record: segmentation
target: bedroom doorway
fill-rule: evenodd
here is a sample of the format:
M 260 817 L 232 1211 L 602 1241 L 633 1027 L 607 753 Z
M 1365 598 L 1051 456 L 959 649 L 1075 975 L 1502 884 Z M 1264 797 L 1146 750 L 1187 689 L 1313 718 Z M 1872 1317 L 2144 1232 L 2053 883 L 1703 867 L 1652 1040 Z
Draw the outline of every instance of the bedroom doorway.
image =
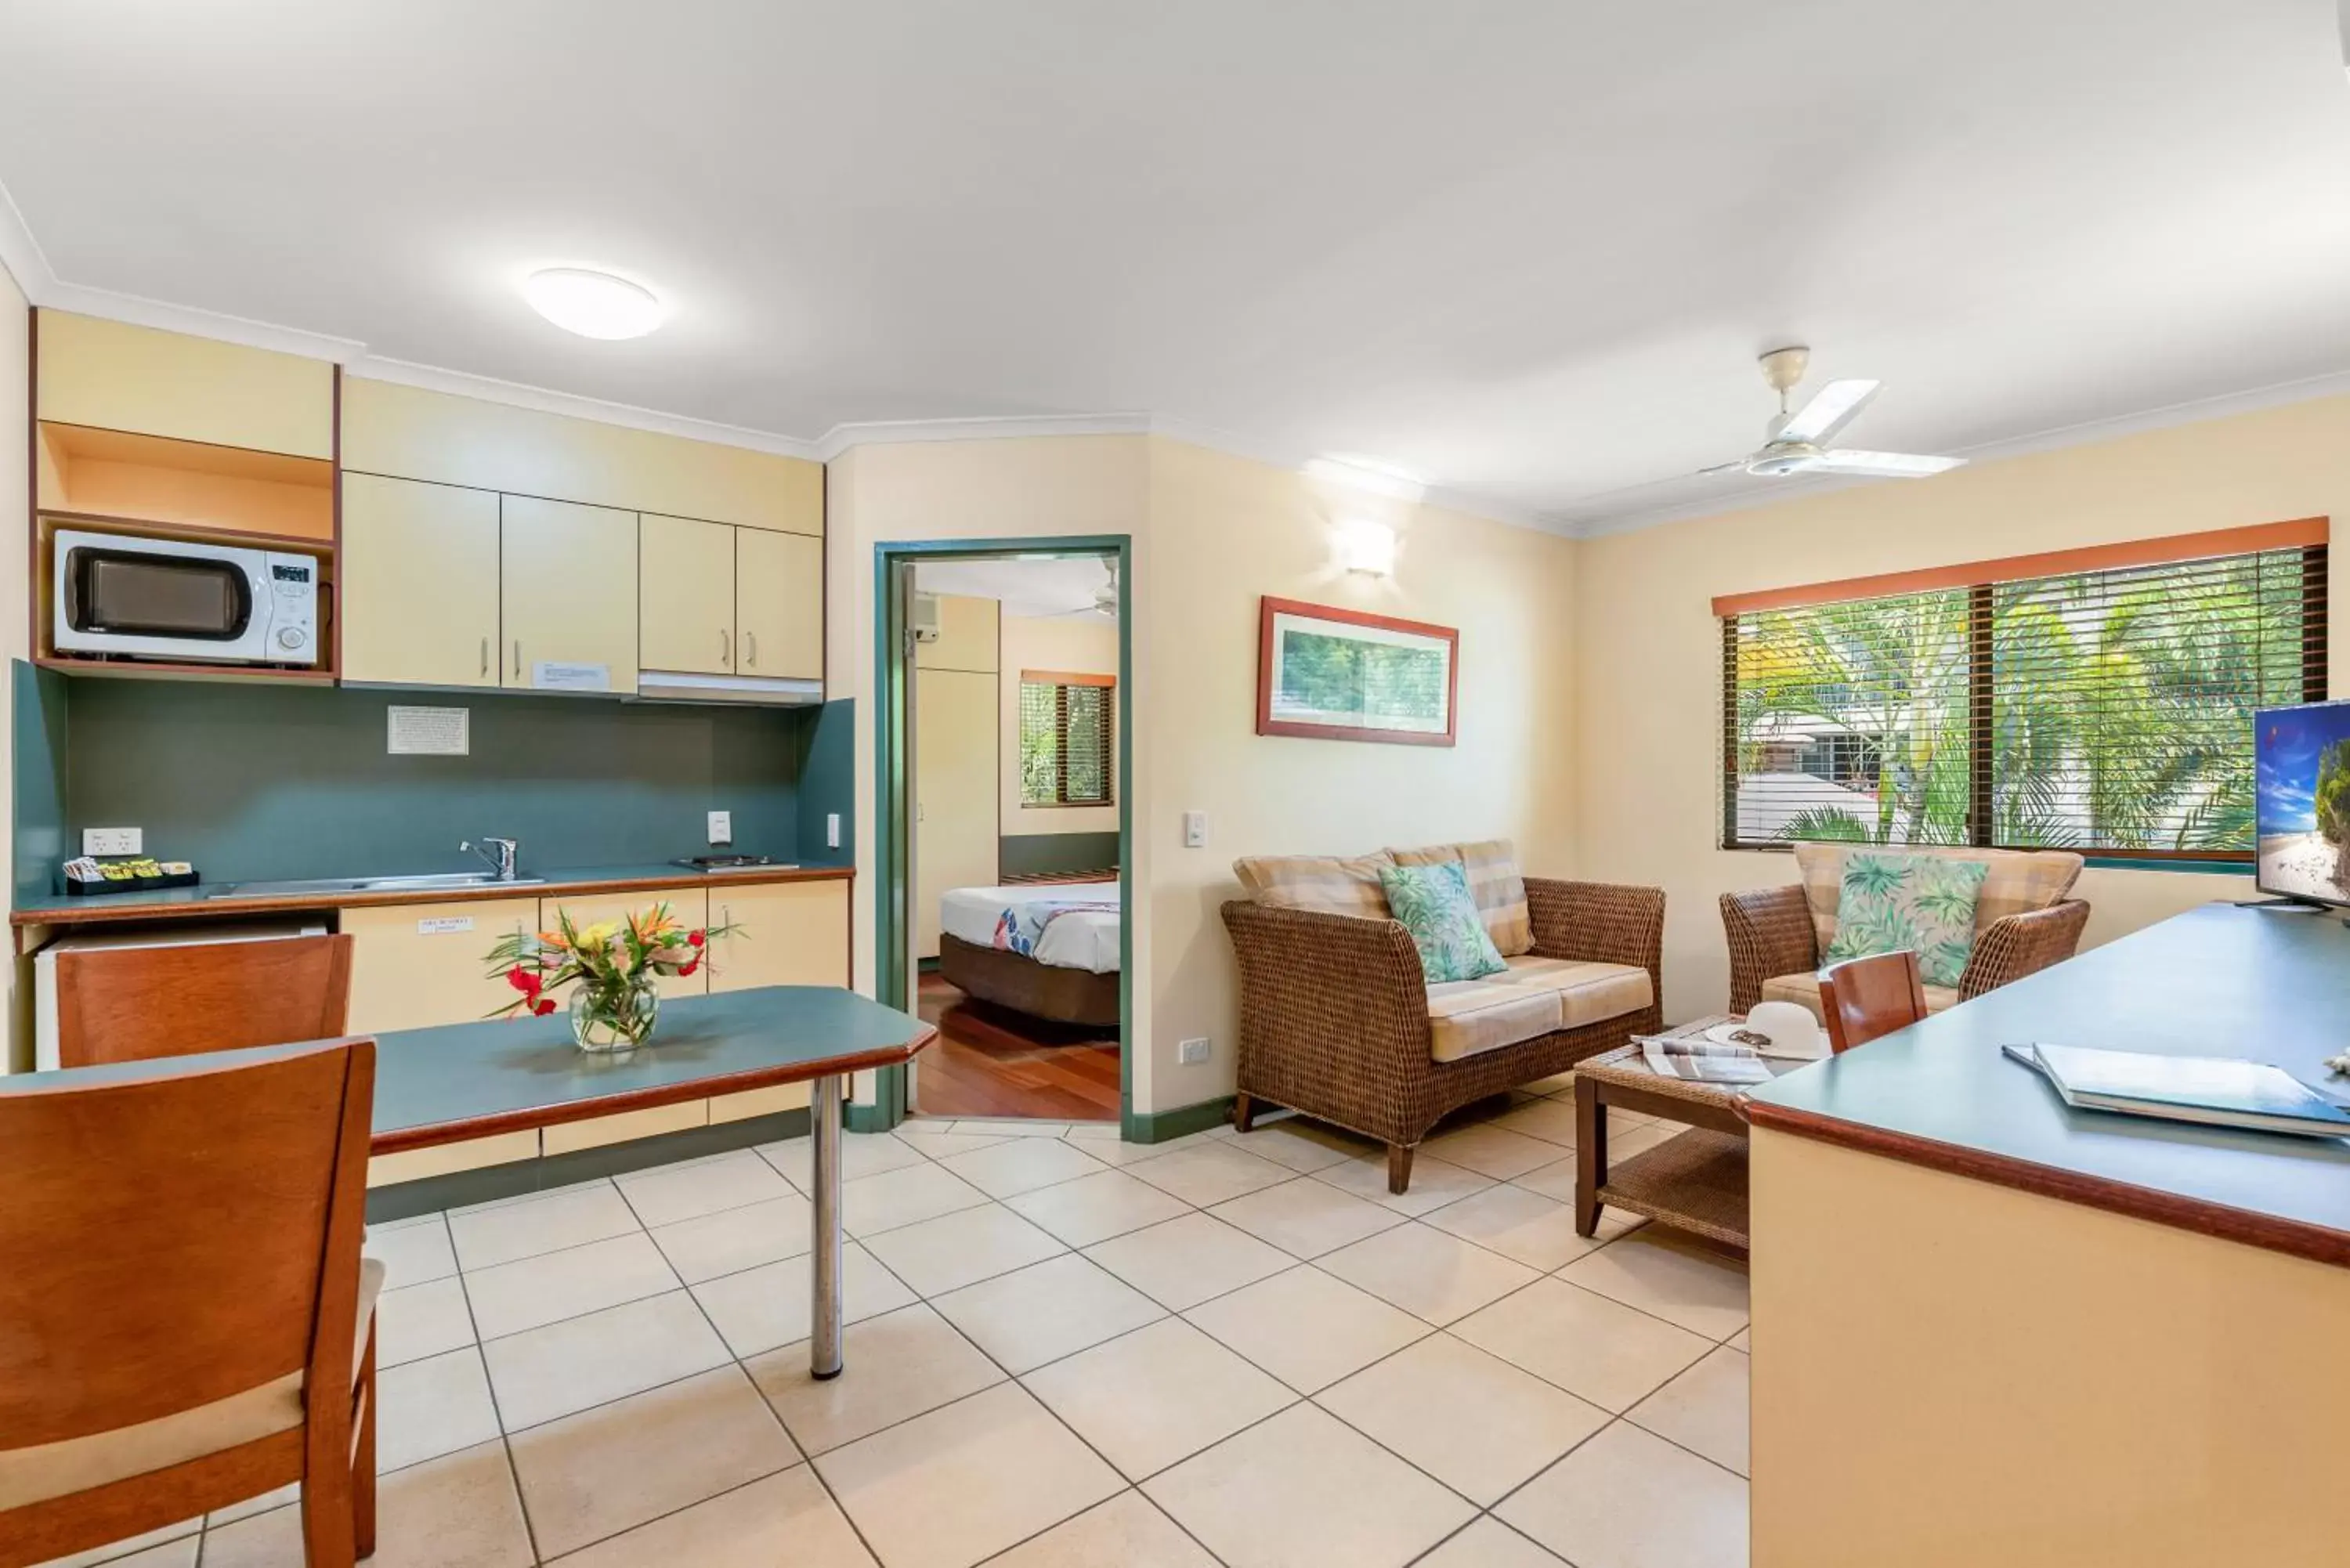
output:
M 1091 538 L 879 546 L 881 694 L 878 758 L 882 794 L 879 910 L 882 995 L 938 1025 L 941 1039 L 882 1095 L 885 1114 L 943 1119 L 1010 1118 L 1121 1127 L 1130 1119 L 1130 1073 L 1123 1045 L 1130 1007 L 1126 909 L 1130 888 L 1127 776 L 1130 745 L 1125 540 Z

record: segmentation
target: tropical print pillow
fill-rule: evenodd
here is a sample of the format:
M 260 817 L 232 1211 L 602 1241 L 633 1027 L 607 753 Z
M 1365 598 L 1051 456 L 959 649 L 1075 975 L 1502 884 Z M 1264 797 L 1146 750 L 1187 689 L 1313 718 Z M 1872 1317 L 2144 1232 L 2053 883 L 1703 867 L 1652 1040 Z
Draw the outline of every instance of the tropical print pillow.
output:
M 1378 876 L 1394 918 L 1406 927 L 1419 952 L 1425 981 L 1431 984 L 1474 979 L 1507 970 L 1506 964 L 1486 929 L 1471 890 L 1464 865 L 1459 859 L 1426 865 L 1381 867 Z
M 1974 942 L 1976 907 L 1989 867 L 1984 861 L 1854 851 L 1846 859 L 1840 890 L 1835 935 L 1825 960 L 1828 963 L 1907 950 L 1917 952 L 1922 979 L 1927 985 L 1956 987 L 1964 972 Z

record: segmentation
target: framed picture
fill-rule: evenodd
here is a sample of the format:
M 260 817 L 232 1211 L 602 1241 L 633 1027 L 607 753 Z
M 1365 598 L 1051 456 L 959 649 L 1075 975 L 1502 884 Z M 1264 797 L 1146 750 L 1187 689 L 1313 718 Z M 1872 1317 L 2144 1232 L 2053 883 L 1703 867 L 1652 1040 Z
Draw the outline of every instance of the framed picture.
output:
M 1258 734 L 1446 746 L 1456 743 L 1457 629 L 1329 607 L 1265 597 L 1261 604 Z

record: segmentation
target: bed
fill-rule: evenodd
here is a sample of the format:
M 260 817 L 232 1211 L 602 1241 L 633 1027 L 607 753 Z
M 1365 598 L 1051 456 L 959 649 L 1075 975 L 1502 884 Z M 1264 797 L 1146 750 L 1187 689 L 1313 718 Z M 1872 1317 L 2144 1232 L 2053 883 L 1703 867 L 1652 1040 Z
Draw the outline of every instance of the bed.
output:
M 1116 1028 L 1120 1024 L 1119 980 L 1122 919 L 1118 882 L 1110 881 L 953 888 L 942 895 L 940 973 L 972 997 L 1036 1017 L 1065 1023 Z

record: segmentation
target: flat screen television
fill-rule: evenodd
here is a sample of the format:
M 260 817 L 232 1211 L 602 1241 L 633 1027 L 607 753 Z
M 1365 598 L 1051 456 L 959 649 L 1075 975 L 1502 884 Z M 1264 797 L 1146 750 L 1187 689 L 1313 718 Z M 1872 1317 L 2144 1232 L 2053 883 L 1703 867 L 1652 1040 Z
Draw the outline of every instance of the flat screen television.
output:
M 2257 882 L 2262 892 L 2297 900 L 2350 907 L 2350 701 L 2260 711 L 2255 715 Z

